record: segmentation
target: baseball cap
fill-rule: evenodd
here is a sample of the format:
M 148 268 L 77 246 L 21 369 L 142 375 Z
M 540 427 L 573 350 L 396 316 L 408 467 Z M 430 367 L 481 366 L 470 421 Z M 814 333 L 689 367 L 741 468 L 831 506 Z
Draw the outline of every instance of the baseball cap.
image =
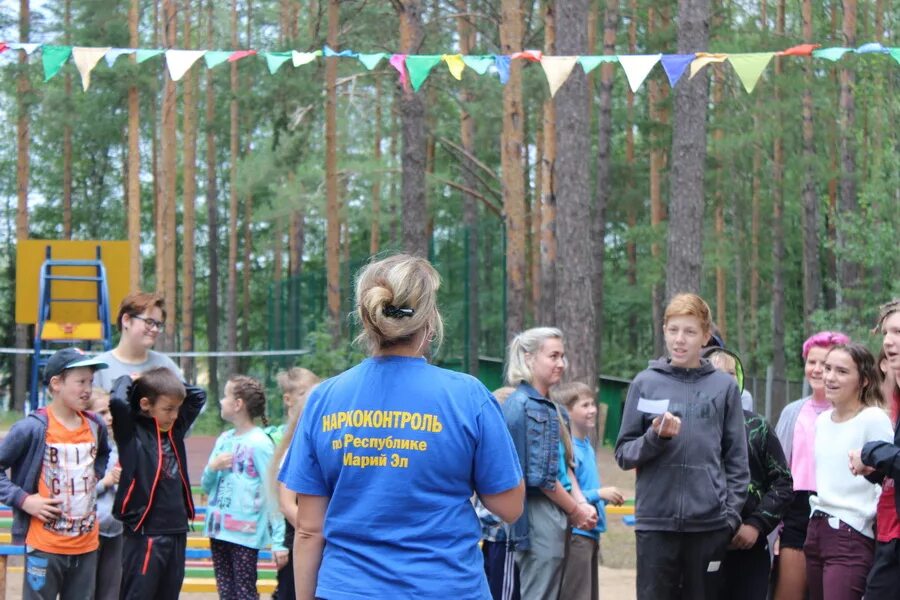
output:
M 86 355 L 82 350 L 72 347 L 59 350 L 52 355 L 48 361 L 44 369 L 44 384 L 48 385 L 51 378 L 60 374 L 64 371 L 69 369 L 81 367 L 89 367 L 95 370 L 108 368 L 108 364 L 97 359 Z

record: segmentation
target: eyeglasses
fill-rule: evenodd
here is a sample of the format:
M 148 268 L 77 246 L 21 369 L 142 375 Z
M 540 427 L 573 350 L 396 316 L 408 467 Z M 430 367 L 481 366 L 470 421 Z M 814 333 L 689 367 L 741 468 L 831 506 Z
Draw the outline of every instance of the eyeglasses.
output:
M 152 318 L 146 317 L 139 315 L 132 315 L 132 318 L 140 320 L 144 322 L 147 329 L 152 331 L 154 328 L 161 332 L 165 331 L 165 323 Z

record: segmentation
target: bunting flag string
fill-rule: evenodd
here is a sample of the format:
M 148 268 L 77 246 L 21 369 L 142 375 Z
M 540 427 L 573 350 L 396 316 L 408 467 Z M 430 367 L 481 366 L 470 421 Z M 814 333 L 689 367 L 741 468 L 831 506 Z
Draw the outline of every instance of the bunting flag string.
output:
M 812 58 L 836 62 L 851 54 L 876 57 L 881 56 L 900 64 L 900 47 L 886 47 L 878 42 L 865 43 L 856 48 L 844 47 L 821 48 L 820 44 L 804 43 L 778 51 L 742 53 L 702 52 L 678 54 L 550 56 L 538 50 L 525 50 L 508 55 L 464 55 L 457 53 L 425 55 L 410 55 L 384 52 L 360 53 L 349 49 L 335 50 L 326 45 L 320 50 L 301 52 L 296 50 L 262 51 L 251 49 L 229 50 L 127 48 L 74 46 L 0 41 L 0 54 L 9 55 L 8 50 L 19 50 L 30 56 L 40 49 L 45 82 L 55 77 L 71 58 L 81 77 L 83 90 L 88 91 L 92 71 L 102 58 L 109 68 L 114 68 L 119 57 L 132 54 L 139 65 L 159 55 L 164 57 L 166 67 L 173 81 L 179 81 L 202 57 L 208 70 L 227 62 L 233 63 L 254 56 L 263 58 L 270 74 L 275 75 L 288 60 L 296 68 L 309 64 L 320 58 L 357 60 L 370 72 L 385 59 L 398 73 L 401 85 L 406 89 L 418 91 L 438 64 L 443 62 L 454 79 L 461 80 L 467 68 L 479 75 L 495 73 L 504 86 L 509 80 L 511 60 L 540 64 L 548 84 L 551 97 L 565 84 L 576 65 L 580 65 L 584 73 L 589 73 L 603 63 L 620 64 L 633 94 L 638 91 L 657 63 L 661 63 L 670 86 L 675 87 L 690 66 L 689 78 L 694 78 L 707 64 L 728 62 L 747 93 L 752 93 L 773 56 Z

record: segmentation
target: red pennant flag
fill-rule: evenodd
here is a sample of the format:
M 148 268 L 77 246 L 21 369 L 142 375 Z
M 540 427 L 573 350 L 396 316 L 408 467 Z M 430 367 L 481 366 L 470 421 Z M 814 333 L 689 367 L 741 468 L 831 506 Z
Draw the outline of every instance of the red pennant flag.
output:
M 523 59 L 527 60 L 531 62 L 540 62 L 542 57 L 542 52 L 539 50 L 525 50 L 525 51 L 513 53 L 510 57 L 512 59 Z
M 256 50 L 239 50 L 241 51 L 236 51 L 228 57 L 227 62 L 236 62 L 246 57 L 258 54 Z
M 783 56 L 810 56 L 814 50 L 820 47 L 820 44 L 803 44 L 794 46 L 776 54 Z
M 8 49 L 8 45 L 5 43 L 0 42 L 0 53 L 2 53 Z

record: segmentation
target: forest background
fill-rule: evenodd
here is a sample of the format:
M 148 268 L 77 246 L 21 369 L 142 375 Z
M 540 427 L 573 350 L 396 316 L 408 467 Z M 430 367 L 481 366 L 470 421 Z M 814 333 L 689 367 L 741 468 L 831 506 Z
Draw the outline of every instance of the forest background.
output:
M 511 334 L 534 324 L 558 325 L 566 333 L 571 378 L 594 382 L 599 374 L 629 378 L 662 351 L 661 310 L 676 291 L 697 291 L 709 300 L 719 329 L 750 375 L 781 381 L 802 378 L 801 343 L 815 329 L 842 329 L 866 341 L 880 303 L 898 294 L 900 66 L 889 55 L 847 55 L 835 62 L 804 56 L 775 57 L 750 95 L 727 63 L 712 64 L 671 88 L 659 65 L 633 94 L 619 65 L 604 64 L 586 76 L 578 66 L 553 99 L 539 64 L 513 59 L 508 83 L 467 70 L 459 82 L 439 65 L 417 93 L 404 88 L 386 60 L 370 71 L 354 60 L 331 58 L 269 74 L 261 55 L 207 69 L 200 60 L 180 82 L 173 82 L 159 57 L 137 65 L 130 56 L 96 67 L 87 93 L 72 62 L 46 83 L 38 56 L 10 50 L 0 55 L 0 244 L 0 346 L 30 348 L 32 329 L 14 323 L 15 244 L 18 239 L 128 239 L 131 244 L 131 288 L 158 289 L 167 296 L 169 324 L 157 347 L 163 351 L 308 349 L 301 358 L 180 358 L 187 375 L 205 380 L 215 395 L 227 375 L 240 371 L 260 375 L 298 361 L 328 376 L 348 366 L 361 355 L 352 346 L 352 274 L 370 255 L 399 249 L 431 257 L 444 278 L 440 302 L 447 324 L 447 340 L 434 359 L 476 373 L 480 358 L 501 359 Z M 379 0 L 7 0 L 0 5 L 0 40 L 88 46 L 315 51 L 323 48 L 410 54 L 507 54 L 532 48 L 551 55 L 777 51 L 805 42 L 854 48 L 869 41 L 897 47 L 900 12 L 885 0 Z M 22 406 L 29 357 L 2 354 L 0 370 L 15 407 Z M 775 390 L 773 414 L 789 399 Z

